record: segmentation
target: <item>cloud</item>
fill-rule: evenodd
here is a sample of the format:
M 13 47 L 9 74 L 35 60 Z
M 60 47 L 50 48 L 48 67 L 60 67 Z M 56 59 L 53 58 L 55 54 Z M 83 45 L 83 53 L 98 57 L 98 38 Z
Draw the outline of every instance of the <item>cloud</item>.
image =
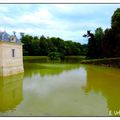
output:
M 108 28 L 110 27 L 111 19 L 111 17 L 114 12 L 119 6 L 119 4 L 69 4 L 1 4 L 0 7 L 0 29 L 4 30 L 5 28 L 10 34 L 12 30 L 13 31 L 20 32 L 24 32 L 27 34 L 36 35 L 40 35 L 61 37 L 62 39 L 69 40 L 73 40 L 79 42 L 84 43 L 86 42 L 82 36 L 88 30 L 92 30 L 94 33 L 94 30 L 98 27 L 102 27 L 103 29 Z
M 50 23 L 51 22 L 52 14 L 48 11 L 45 9 L 39 9 L 33 13 L 30 13 L 22 15 L 19 19 L 19 21 L 25 23 L 23 22 L 32 23 Z

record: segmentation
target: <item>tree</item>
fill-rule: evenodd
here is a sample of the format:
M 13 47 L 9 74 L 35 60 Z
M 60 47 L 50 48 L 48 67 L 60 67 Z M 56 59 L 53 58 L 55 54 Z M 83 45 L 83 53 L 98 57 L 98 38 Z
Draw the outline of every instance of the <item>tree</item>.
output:
M 36 35 L 35 37 L 29 35 L 25 35 L 21 34 L 21 41 L 24 45 L 23 44 L 23 49 L 24 55 L 32 56 L 36 55 L 41 56 L 48 56 L 50 53 L 54 54 L 59 53 L 59 56 L 61 60 L 64 60 L 64 56 L 67 55 L 82 55 L 84 50 L 85 53 L 85 47 L 87 46 L 81 47 L 83 46 L 79 43 L 71 41 L 64 41 L 63 39 L 56 37 L 50 37 L 52 38 L 46 37 L 42 35 L 39 39 Z
M 40 37 L 39 44 L 39 55 L 43 55 L 44 56 L 48 55 L 48 44 L 45 37 L 43 35 Z
M 23 54 L 26 55 L 33 55 L 32 42 L 33 37 L 28 35 L 24 35 L 21 39 L 21 42 L 24 43 L 23 50 Z
M 60 60 L 60 53 L 56 52 L 50 52 L 48 55 L 48 57 L 51 58 L 49 59 L 54 61 L 55 60 Z
M 96 29 L 95 32 L 96 48 L 96 57 L 99 58 L 103 57 L 102 45 L 104 36 L 104 32 L 102 28 L 100 27 Z
M 39 40 L 37 36 L 36 36 L 34 37 L 33 37 L 32 41 L 32 45 L 33 55 L 38 56 L 39 54 Z
M 83 44 L 82 46 L 81 44 L 81 50 L 80 55 L 86 56 L 87 54 L 87 44 Z
M 116 10 L 112 16 L 111 21 L 111 27 L 110 29 L 106 29 L 103 33 L 103 29 L 100 27 L 95 30 L 95 34 L 93 34 L 89 31 L 86 32 L 88 33 L 82 36 L 84 37 L 88 37 L 88 41 L 87 56 L 89 58 L 93 58 L 110 57 L 120 57 L 120 8 L 116 9 Z
M 118 33 L 119 31 L 120 33 L 120 8 L 117 8 L 113 15 L 112 14 L 111 26 L 114 31 Z
M 113 50 L 114 48 L 114 53 L 115 57 L 120 57 L 120 8 L 117 8 L 113 15 L 112 16 L 111 24 L 112 30 L 114 34 L 114 41 L 113 42 L 114 46 Z
M 96 46 L 96 42 L 94 34 L 89 31 L 86 32 L 88 33 L 82 36 L 84 37 L 88 37 L 88 45 L 87 58 L 88 58 L 92 59 L 97 58 L 97 53 L 96 48 L 97 50 Z
M 113 29 L 106 29 L 104 33 L 104 36 L 102 42 L 102 49 L 103 53 L 102 51 L 103 57 L 114 57 L 114 45 L 115 47 L 114 42 L 114 34 L 112 30 Z
M 112 16 L 111 21 L 111 27 L 110 29 L 106 29 L 104 35 L 102 43 L 103 56 L 106 57 L 120 57 L 120 8 L 116 9 L 116 10 Z

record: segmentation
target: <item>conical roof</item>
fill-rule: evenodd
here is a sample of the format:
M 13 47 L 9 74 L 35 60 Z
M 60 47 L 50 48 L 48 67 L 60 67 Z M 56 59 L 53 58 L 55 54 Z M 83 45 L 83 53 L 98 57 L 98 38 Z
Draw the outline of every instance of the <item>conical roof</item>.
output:
M 0 40 L 5 41 L 10 41 L 10 36 L 5 30 L 4 32 L 0 32 Z

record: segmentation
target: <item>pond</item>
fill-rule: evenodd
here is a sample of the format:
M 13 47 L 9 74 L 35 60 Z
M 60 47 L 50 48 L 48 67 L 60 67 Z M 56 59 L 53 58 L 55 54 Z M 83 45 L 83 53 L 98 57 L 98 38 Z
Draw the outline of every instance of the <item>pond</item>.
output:
M 25 71 L 24 74 L 20 74 L 8 77 L 0 77 L 0 116 L 120 116 L 120 94 L 119 96 L 120 90 L 120 69 L 103 67 L 99 66 L 89 65 L 74 64 L 56 63 L 47 63 L 29 62 L 25 62 L 24 67 Z

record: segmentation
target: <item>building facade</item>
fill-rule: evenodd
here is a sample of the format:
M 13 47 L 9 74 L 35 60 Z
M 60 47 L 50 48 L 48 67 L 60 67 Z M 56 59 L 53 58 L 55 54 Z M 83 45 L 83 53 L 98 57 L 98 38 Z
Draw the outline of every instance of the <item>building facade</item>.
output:
M 15 74 L 24 72 L 23 63 L 23 50 L 22 48 L 23 44 L 17 39 L 16 35 L 11 35 L 11 36 L 5 32 L 0 32 L 0 76 L 7 76 Z

